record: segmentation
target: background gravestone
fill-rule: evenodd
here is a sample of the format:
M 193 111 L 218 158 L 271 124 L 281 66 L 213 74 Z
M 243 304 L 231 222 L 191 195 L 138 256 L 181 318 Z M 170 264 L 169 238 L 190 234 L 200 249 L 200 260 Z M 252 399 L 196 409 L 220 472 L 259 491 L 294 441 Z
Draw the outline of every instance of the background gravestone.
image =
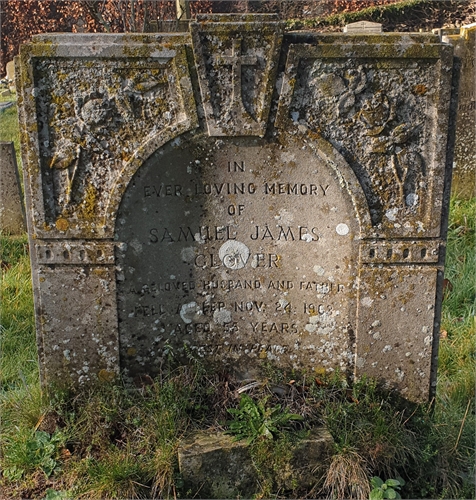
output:
M 244 378 L 259 378 L 269 366 L 318 373 L 340 370 L 351 378 L 365 374 L 378 378 L 412 400 L 426 399 L 434 388 L 452 143 L 447 140 L 451 102 L 452 48 L 429 34 L 285 34 L 274 15 L 209 15 L 191 23 L 190 33 L 137 35 L 40 35 L 22 49 L 18 63 L 25 169 L 41 370 L 44 383 L 82 383 L 97 379 L 110 380 L 120 371 L 131 378 L 146 373 L 155 376 L 166 362 L 187 363 L 194 357 Z
M 14 61 L 8 61 L 6 65 L 6 78 L 11 82 L 13 82 L 15 79 L 15 70 Z
M 452 191 L 460 196 L 467 197 L 476 196 L 476 100 L 475 96 L 476 88 L 476 69 L 475 65 L 476 53 L 476 23 L 462 27 L 455 33 L 448 33 L 442 29 L 443 41 L 450 43 L 454 46 L 455 56 L 460 59 L 461 69 L 459 83 L 459 90 L 454 161 L 455 161 L 452 184 Z
M 365 33 L 369 34 L 378 33 L 382 32 L 382 24 L 366 21 L 359 21 L 357 22 L 351 23 L 345 26 L 343 30 L 344 33 L 354 34 L 361 33 L 359 34 Z
M 5 234 L 11 234 L 16 235 L 24 233 L 26 229 L 24 211 L 18 170 L 16 162 L 16 156 L 13 142 L 0 142 L 0 230 Z

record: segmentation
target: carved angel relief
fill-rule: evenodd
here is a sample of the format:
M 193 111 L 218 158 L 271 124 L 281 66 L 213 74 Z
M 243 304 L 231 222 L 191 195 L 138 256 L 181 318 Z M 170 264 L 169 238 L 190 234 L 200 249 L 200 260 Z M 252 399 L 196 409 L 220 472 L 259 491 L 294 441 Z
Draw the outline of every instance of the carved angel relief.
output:
M 115 95 L 115 101 L 118 108 L 119 112 L 124 120 L 141 119 L 145 120 L 154 118 L 154 111 L 152 105 L 157 94 L 168 88 L 167 74 L 160 73 L 151 77 L 138 72 L 137 73 L 127 74 L 122 76 L 121 91 Z M 164 118 L 170 121 L 171 113 L 167 110 L 164 114 Z

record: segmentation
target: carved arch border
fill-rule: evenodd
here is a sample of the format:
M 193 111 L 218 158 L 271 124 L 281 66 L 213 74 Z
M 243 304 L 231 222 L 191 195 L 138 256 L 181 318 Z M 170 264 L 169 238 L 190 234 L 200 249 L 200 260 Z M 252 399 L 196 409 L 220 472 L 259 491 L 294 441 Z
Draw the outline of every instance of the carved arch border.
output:
M 134 152 L 133 156 L 119 173 L 107 202 L 104 218 L 101 222 L 105 226 L 107 226 L 107 232 L 115 233 L 116 219 L 120 205 L 130 183 L 136 173 L 144 164 L 150 156 L 169 142 L 198 127 L 198 120 L 195 112 L 192 117 L 179 123 L 173 127 L 168 127 L 145 142 Z
M 353 204 L 355 212 L 359 222 L 360 231 L 359 238 L 361 240 L 369 236 L 372 230 L 372 225 L 369 208 L 365 194 L 359 181 L 354 171 L 344 158 L 332 144 L 314 132 L 308 129 L 305 130 L 296 126 L 293 126 L 288 123 L 287 127 L 279 127 L 283 134 L 285 128 L 288 134 L 293 135 L 298 140 L 304 141 L 310 146 L 314 153 L 336 173 L 342 188 L 344 188 Z M 294 127 L 294 135 L 292 130 Z

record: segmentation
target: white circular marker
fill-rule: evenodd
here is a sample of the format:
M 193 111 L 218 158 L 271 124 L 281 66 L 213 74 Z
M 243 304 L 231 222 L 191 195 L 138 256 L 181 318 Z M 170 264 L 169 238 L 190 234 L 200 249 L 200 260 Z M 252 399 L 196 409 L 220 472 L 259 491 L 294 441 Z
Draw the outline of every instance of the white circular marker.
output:
M 246 264 L 248 260 L 250 253 L 249 248 L 244 244 L 240 242 L 233 240 L 228 240 L 223 244 L 219 250 L 219 256 L 224 265 L 228 268 L 235 270 L 243 268 Z
M 341 223 L 336 226 L 336 231 L 339 235 L 343 236 L 348 234 L 350 230 L 349 231 L 349 227 L 346 224 L 342 223 Z

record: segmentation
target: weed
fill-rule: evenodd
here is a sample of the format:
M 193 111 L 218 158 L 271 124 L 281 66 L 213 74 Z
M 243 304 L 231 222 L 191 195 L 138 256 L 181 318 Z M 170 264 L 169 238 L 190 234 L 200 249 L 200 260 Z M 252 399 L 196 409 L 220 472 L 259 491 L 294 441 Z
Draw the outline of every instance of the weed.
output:
M 229 433 L 234 434 L 237 440 L 246 438 L 249 445 L 258 438 L 274 439 L 283 429 L 289 428 L 291 421 L 302 420 L 301 416 L 296 414 L 290 413 L 279 404 L 270 408 L 266 406 L 267 398 L 256 402 L 249 396 L 244 394 L 240 397 L 239 407 L 228 409 L 229 413 L 234 416 L 233 420 L 227 422 L 229 429 Z
M 23 478 L 25 474 L 34 472 L 40 469 L 48 478 L 59 465 L 60 452 L 64 447 L 66 440 L 66 436 L 60 432 L 56 432 L 51 435 L 43 431 L 30 432 L 24 431 L 18 434 L 14 437 L 10 436 L 5 441 L 3 460 L 4 463 L 3 476 L 10 481 L 17 481 Z
M 402 478 L 396 479 L 389 479 L 384 482 L 383 480 L 378 477 L 374 476 L 371 480 L 371 485 L 373 488 L 370 493 L 369 500 L 397 499 L 402 499 L 398 491 L 405 483 Z
M 45 492 L 46 494 L 43 500 L 67 500 L 71 497 L 65 492 L 59 491 L 57 491 L 54 489 L 50 488 Z

